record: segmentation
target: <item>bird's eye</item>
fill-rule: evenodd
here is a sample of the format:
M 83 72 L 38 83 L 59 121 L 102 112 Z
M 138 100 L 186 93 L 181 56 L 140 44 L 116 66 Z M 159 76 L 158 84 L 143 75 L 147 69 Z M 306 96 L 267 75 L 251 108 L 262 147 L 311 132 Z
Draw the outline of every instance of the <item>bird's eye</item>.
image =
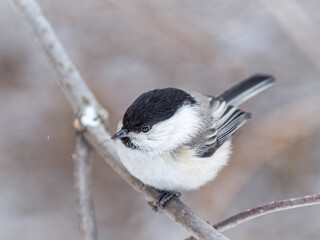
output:
M 150 126 L 145 126 L 141 128 L 141 131 L 144 132 L 148 132 L 150 130 Z

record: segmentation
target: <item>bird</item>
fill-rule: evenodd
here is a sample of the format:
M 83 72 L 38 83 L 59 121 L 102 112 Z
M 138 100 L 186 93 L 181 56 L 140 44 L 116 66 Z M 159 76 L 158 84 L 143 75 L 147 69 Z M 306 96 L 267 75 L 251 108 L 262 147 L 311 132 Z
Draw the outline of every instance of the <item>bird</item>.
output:
M 265 74 L 255 74 L 241 81 L 215 97 L 210 95 L 205 95 L 198 92 L 175 88 L 155 89 L 141 94 L 127 109 L 119 123 L 117 132 L 110 138 L 115 140 L 116 147 L 120 160 L 129 172 L 146 185 L 153 187 L 162 193 L 157 200 L 155 206 L 160 213 L 162 208 L 171 198 L 180 197 L 182 191 L 188 191 L 197 189 L 214 179 L 218 173 L 228 162 L 231 152 L 231 138 L 238 129 L 250 118 L 251 114 L 241 110 L 237 106 L 273 85 L 276 81 L 273 76 Z

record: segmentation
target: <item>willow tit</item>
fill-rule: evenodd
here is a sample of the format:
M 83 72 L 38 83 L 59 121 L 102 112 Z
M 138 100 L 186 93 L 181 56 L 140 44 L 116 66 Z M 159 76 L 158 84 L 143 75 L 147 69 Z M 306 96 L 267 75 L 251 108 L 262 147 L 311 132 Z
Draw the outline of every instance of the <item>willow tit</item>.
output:
M 196 189 L 202 186 L 214 178 L 222 167 L 226 165 L 231 151 L 231 136 L 250 118 L 250 114 L 238 109 L 238 105 L 271 86 L 275 81 L 272 76 L 258 74 L 250 77 L 238 83 L 216 97 L 204 95 L 197 92 L 172 88 L 156 89 L 142 94 L 129 106 L 118 126 L 118 132 L 111 137 L 116 140 L 116 146 L 120 159 L 129 172 L 145 184 L 162 191 L 163 195 L 158 199 L 157 204 L 158 210 L 174 196 L 181 196 L 178 191 Z

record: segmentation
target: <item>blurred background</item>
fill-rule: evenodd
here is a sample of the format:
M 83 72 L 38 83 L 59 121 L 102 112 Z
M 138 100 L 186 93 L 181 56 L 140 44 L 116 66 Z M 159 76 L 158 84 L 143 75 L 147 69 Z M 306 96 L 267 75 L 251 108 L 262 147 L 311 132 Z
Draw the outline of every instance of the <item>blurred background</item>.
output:
M 117 123 L 126 109 L 137 96 L 147 90 L 171 86 L 180 88 L 191 89 L 207 94 L 218 94 L 232 84 L 254 73 L 268 73 L 277 77 L 277 85 L 242 106 L 244 110 L 252 112 L 253 117 L 234 137 L 233 154 L 229 164 L 216 179 L 199 190 L 182 194 L 182 200 L 203 218 L 213 223 L 249 208 L 275 200 L 285 199 L 319 192 L 320 180 L 320 1 L 312 0 L 301 1 L 249 0 L 198 1 L 192 0 L 152 0 L 128 1 L 124 0 L 84 1 L 42 0 L 40 4 L 60 39 L 101 104 L 110 111 L 110 123 L 111 133 L 115 131 Z M 77 222 L 71 156 L 75 146 L 75 139 L 72 125 L 73 115 L 70 107 L 55 81 L 44 56 L 39 49 L 21 17 L 14 12 L 9 1 L 0 1 L 0 106 L 2 110 L 0 121 L 0 240 L 76 239 L 80 238 Z M 128 186 L 99 156 L 95 156 L 93 174 L 94 202 L 100 239 L 182 239 L 190 235 L 164 215 L 154 214 L 144 199 Z M 232 239 L 320 239 L 320 206 L 314 206 L 269 215 L 243 224 L 224 233 Z

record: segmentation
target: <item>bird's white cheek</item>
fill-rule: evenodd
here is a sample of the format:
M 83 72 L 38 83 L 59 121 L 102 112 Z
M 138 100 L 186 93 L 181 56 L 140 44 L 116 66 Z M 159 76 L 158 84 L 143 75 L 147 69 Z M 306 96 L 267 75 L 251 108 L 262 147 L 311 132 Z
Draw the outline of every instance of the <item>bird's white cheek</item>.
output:
M 131 139 L 132 143 L 139 147 L 139 148 L 147 150 L 149 148 L 150 148 L 146 134 L 141 132 L 142 133 L 129 133 L 129 138 Z
M 180 146 L 190 141 L 197 133 L 202 123 L 202 119 L 201 119 L 197 108 L 189 106 L 185 106 L 180 109 L 170 118 L 166 120 L 155 125 L 153 129 L 153 134 L 158 137 L 159 141 L 163 147 L 167 150 L 172 150 L 179 146 Z

